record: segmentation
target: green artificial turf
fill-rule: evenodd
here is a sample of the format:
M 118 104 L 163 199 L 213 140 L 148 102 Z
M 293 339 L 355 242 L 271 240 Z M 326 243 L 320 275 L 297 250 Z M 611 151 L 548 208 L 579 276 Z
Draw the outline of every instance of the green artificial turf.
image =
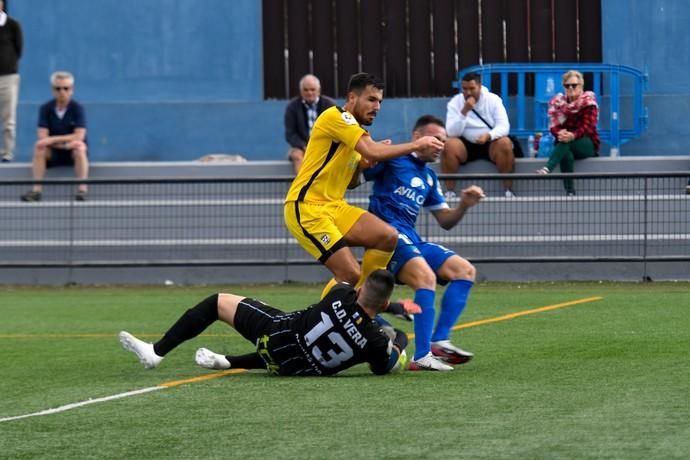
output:
M 376 378 L 360 365 L 339 376 L 327 378 L 280 378 L 253 371 L 200 381 L 56 413 L 0 423 L 0 458 L 17 459 L 50 458 L 127 458 L 160 459 L 180 458 L 303 459 L 423 458 L 550 459 L 665 459 L 690 457 L 690 284 L 686 283 L 478 283 L 459 324 L 480 323 L 454 332 L 453 341 L 475 353 L 475 360 L 448 373 L 405 372 Z M 256 297 L 289 311 L 317 300 L 322 286 L 300 284 L 272 286 L 192 287 L 82 287 L 60 288 L 0 287 L 0 419 L 214 373 L 195 366 L 193 352 L 200 346 L 227 353 L 245 353 L 254 348 L 228 326 L 219 323 L 171 353 L 156 370 L 144 370 L 133 355 L 121 349 L 116 334 L 122 328 L 153 342 L 186 310 L 211 293 L 221 291 Z M 593 297 L 600 299 L 494 322 L 483 320 Z M 411 332 L 411 324 L 392 318 L 395 325 Z M 400 295 L 412 296 L 410 290 L 399 290 Z

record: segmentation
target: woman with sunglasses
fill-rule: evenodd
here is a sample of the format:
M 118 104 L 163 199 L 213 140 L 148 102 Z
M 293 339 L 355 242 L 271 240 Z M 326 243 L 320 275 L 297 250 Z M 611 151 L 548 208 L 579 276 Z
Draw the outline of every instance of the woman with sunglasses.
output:
M 598 156 L 600 145 L 600 138 L 597 130 L 598 114 L 598 107 L 594 92 L 583 90 L 584 80 L 582 73 L 575 70 L 570 70 L 561 77 L 565 94 L 559 93 L 550 100 L 548 110 L 550 130 L 556 141 L 554 148 L 545 166 L 537 170 L 537 174 L 547 174 L 559 165 L 562 173 L 570 173 L 574 171 L 574 160 Z M 567 195 L 571 196 L 576 195 L 572 179 L 564 179 L 564 185 Z

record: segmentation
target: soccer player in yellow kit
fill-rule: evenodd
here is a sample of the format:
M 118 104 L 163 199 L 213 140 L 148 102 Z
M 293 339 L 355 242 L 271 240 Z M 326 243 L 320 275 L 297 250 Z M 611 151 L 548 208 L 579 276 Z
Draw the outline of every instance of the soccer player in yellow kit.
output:
M 335 276 L 324 289 L 324 294 L 337 282 L 346 282 L 357 287 L 373 270 L 386 268 L 397 242 L 397 231 L 379 218 L 363 209 L 348 204 L 344 198 L 348 186 L 359 171 L 360 163 L 363 167 L 425 149 L 443 149 L 444 144 L 433 136 L 425 136 L 408 143 L 393 144 L 389 141 L 375 142 L 362 126 L 371 125 L 381 107 L 384 86 L 375 76 L 365 73 L 359 73 L 352 76 L 348 85 L 346 102 L 343 108 L 332 107 L 323 112 L 316 120 L 307 146 L 302 167 L 292 183 L 285 200 L 284 216 L 287 227 L 303 248 L 328 268 Z M 361 246 L 365 248 L 361 268 L 349 246 Z

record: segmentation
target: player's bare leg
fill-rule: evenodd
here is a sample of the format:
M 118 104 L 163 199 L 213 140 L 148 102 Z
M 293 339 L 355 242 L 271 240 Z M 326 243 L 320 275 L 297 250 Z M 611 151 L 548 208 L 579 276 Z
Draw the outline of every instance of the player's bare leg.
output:
M 360 276 L 357 282 L 357 287 L 374 271 L 378 269 L 386 269 L 396 247 L 398 232 L 391 226 L 372 214 L 367 212 L 361 215 L 360 217 L 345 235 L 346 240 L 350 246 L 360 246 L 366 248 L 363 258 Z
M 234 327 L 234 318 L 239 304 L 245 297 L 232 294 L 220 293 L 218 296 L 218 319 L 233 327 Z
M 346 282 L 354 286 L 360 278 L 361 271 L 360 266 L 349 247 L 345 246 L 340 248 L 327 259 L 324 264 L 333 274 L 336 282 Z

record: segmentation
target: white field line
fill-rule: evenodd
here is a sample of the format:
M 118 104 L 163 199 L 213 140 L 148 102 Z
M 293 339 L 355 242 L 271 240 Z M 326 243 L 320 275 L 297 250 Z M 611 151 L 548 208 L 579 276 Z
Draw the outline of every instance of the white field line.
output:
M 37 416 L 49 415 L 77 408 L 96 403 L 109 401 L 137 395 L 178 386 L 217 378 L 232 374 L 244 373 L 247 370 L 238 368 L 202 375 L 195 377 L 174 381 L 165 382 L 153 387 L 145 388 L 94 399 L 68 404 L 54 408 L 32 413 L 14 416 L 0 418 L 0 423 Z
M 37 412 L 22 415 L 0 418 L 0 422 L 4 422 L 22 419 L 37 416 L 49 415 L 92 404 L 114 400 L 136 395 L 150 392 L 167 388 L 163 386 L 155 386 L 113 395 L 105 397 L 93 399 L 89 399 L 84 401 L 68 404 L 54 408 L 44 410 Z

